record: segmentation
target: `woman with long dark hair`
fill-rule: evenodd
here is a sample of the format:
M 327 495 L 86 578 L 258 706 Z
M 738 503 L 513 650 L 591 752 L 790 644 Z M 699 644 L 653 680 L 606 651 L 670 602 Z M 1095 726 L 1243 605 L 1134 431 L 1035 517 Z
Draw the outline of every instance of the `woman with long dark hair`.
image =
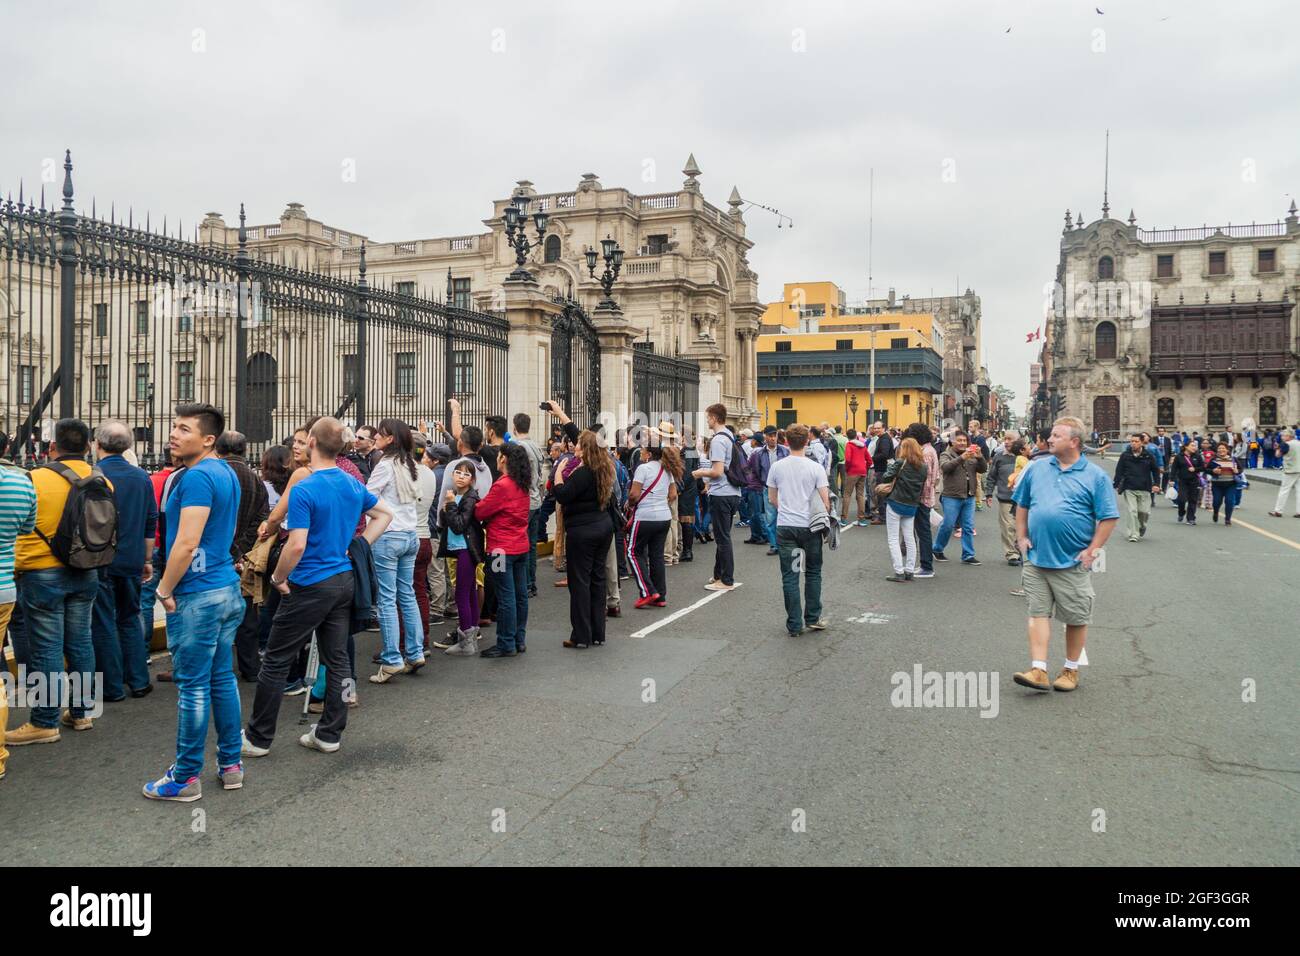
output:
M 678 490 L 677 482 L 683 474 L 683 465 L 676 449 L 670 445 L 641 447 L 641 461 L 633 476 L 629 490 L 629 508 L 632 514 L 627 534 L 627 558 L 641 595 L 634 605 L 638 609 L 666 606 L 667 587 L 664 545 L 670 528 Z
M 1203 458 L 1197 441 L 1193 439 L 1184 445 L 1174 459 L 1173 473 L 1178 493 L 1178 522 L 1185 521 L 1190 526 L 1195 526 L 1195 514 L 1201 493 L 1200 478 L 1205 469 Z
M 269 507 L 275 507 L 284 493 L 292 473 L 292 453 L 290 448 L 279 444 L 270 446 L 264 453 L 259 466 L 259 474 L 267 491 Z
M 384 419 L 379 424 L 375 437 L 375 446 L 382 454 L 367 483 L 368 489 L 393 510 L 394 519 L 372 549 L 379 591 L 378 614 L 383 641 L 379 671 L 369 678 L 372 683 L 386 683 L 398 674 L 415 672 L 424 665 L 423 634 L 413 587 L 414 564 L 419 548 L 417 532 L 419 485 L 411 430 L 399 419 Z M 401 623 L 398 617 L 398 605 L 403 613 Z
M 606 562 L 614 534 L 613 524 L 608 510 L 614 494 L 615 474 L 612 459 L 595 432 L 589 430 L 579 433 L 576 454 L 581 463 L 567 478 L 557 469 L 553 494 L 564 510 L 572 637 L 563 643 L 565 647 L 583 648 L 605 644 L 606 593 Z
M 485 498 L 474 506 L 474 516 L 486 530 L 487 570 L 495 586 L 497 598 L 496 645 L 480 652 L 481 657 L 491 658 L 510 657 L 526 651 L 525 646 L 528 605 L 529 506 L 532 483 L 532 464 L 529 454 L 520 443 L 507 443 L 499 447 L 498 460 L 499 477 Z

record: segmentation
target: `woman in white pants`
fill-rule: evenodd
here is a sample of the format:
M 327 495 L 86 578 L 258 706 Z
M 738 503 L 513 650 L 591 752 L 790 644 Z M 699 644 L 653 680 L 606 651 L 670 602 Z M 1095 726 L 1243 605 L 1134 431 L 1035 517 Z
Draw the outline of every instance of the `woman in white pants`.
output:
M 920 445 L 911 437 L 903 440 L 894 459 L 889 464 L 878 487 L 878 495 L 885 503 L 887 533 L 893 573 L 885 579 L 895 583 L 912 582 L 916 571 L 918 551 L 913 533 L 914 521 L 920 508 L 920 500 L 927 473 L 927 468 Z M 902 545 L 907 542 L 907 551 L 905 560 Z M 928 513 L 922 513 L 922 520 L 929 520 Z M 886 485 L 892 486 L 885 492 Z

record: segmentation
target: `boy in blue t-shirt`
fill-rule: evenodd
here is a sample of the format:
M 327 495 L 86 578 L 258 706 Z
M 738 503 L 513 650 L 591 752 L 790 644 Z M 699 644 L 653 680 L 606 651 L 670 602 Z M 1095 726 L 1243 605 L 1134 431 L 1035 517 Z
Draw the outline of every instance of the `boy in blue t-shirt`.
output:
M 308 438 L 312 474 L 289 491 L 286 526 L 292 530 L 268 581 L 283 595 L 271 628 L 251 716 L 242 744 L 243 755 L 262 756 L 270 751 L 289 667 L 315 632 L 320 658 L 327 670 L 322 719 L 298 740 L 303 746 L 328 753 L 337 752 L 346 722 L 349 701 L 355 697 L 348 651 L 355 581 L 349 551 L 361 514 L 370 516 L 363 537 L 372 545 L 385 531 L 393 517 L 391 509 L 352 476 L 337 468 L 336 461 L 344 446 L 343 426 L 337 419 L 326 417 L 315 422 Z
M 224 414 L 209 404 L 178 405 L 168 444 L 173 458 L 185 468 L 164 501 L 166 563 L 155 594 L 166 610 L 166 631 L 178 693 L 178 724 L 176 760 L 163 777 L 144 786 L 144 796 L 157 800 L 191 802 L 201 798 L 200 780 L 210 711 L 216 726 L 218 742 L 218 776 L 225 789 L 239 789 L 244 779 L 240 757 L 240 701 L 232 664 L 232 646 L 246 607 L 230 554 L 240 501 L 240 488 L 234 470 L 215 454 L 215 442 L 224 429 Z

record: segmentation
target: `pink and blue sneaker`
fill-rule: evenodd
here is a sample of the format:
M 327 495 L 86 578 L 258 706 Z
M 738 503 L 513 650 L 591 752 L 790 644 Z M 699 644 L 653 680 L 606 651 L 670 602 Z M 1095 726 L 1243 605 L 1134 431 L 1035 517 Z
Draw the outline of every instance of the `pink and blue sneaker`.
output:
M 225 790 L 233 790 L 242 788 L 244 780 L 244 766 L 241 760 L 233 765 L 218 768 L 218 778 Z
M 193 802 L 201 798 L 201 785 L 198 776 L 191 777 L 183 783 L 174 778 L 175 768 L 173 764 L 160 780 L 144 784 L 143 791 L 144 796 L 150 799 L 177 802 Z

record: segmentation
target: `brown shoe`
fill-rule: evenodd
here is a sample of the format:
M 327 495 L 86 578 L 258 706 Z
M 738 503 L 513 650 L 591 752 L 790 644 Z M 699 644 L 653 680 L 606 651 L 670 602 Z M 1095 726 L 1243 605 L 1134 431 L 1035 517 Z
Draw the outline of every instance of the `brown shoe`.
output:
M 1026 671 L 1014 673 L 1013 679 L 1016 684 L 1040 691 L 1049 691 L 1052 687 L 1047 672 L 1040 668 L 1032 668 Z
M 568 582 L 567 578 L 563 578 L 558 580 L 554 582 L 554 587 L 568 587 Z
M 621 606 L 616 605 L 607 607 L 607 617 L 614 618 L 621 618 Z
M 65 709 L 61 715 L 61 722 L 63 726 L 71 728 L 75 731 L 88 731 L 92 729 L 93 725 L 92 719 L 84 716 L 79 718 L 74 718 L 71 714 L 71 710 Z
M 314 701 L 314 700 L 308 703 L 308 713 L 321 714 L 324 712 L 324 701 Z
M 1079 680 L 1079 673 L 1077 668 L 1073 669 L 1063 668 L 1060 673 L 1052 684 L 1053 689 L 1064 692 L 1072 691 L 1078 688 Z
M 60 728 L 42 728 L 28 722 L 5 734 L 5 742 L 7 746 L 17 746 L 54 743 L 60 740 Z

